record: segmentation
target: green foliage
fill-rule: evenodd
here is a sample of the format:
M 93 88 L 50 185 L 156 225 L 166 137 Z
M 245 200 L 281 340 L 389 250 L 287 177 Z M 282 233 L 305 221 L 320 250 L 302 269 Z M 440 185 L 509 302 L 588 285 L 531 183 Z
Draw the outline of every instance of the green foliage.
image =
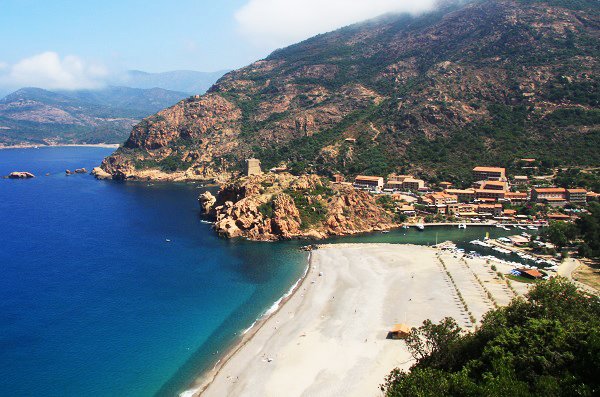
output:
M 134 163 L 135 169 L 140 169 L 157 168 L 164 172 L 174 172 L 188 169 L 192 163 L 184 161 L 176 152 L 163 159 L 158 161 L 152 160 L 138 160 Z
M 600 300 L 595 296 L 590 297 L 578 290 L 567 280 L 558 278 L 536 284 L 530 291 L 526 300 L 516 299 L 507 307 L 490 311 L 483 320 L 480 328 L 472 333 L 461 334 L 453 321 L 447 318 L 437 325 L 427 321 L 413 333 L 407 344 L 417 361 L 409 372 L 395 370 L 390 373 L 381 387 L 387 396 L 542 396 L 596 396 L 600 390 Z
M 269 201 L 260 205 L 259 204 L 258 210 L 263 216 L 264 218 L 268 219 L 273 217 L 274 212 L 273 203 L 272 201 Z
M 394 201 L 390 195 L 379 195 L 376 200 L 377 204 L 378 204 L 388 211 L 394 211 L 394 210 L 396 206 Z
M 551 223 L 549 227 L 543 230 L 541 234 L 542 238 L 550 242 L 560 249 L 570 246 L 577 246 L 579 255 L 590 258 L 596 258 L 600 257 L 600 203 L 593 202 L 588 205 L 589 214 L 582 214 L 578 220 L 573 224 L 559 221 Z
M 305 230 L 314 225 L 324 221 L 327 215 L 327 208 L 323 201 L 318 199 L 310 193 L 303 191 L 297 191 L 289 189 L 284 192 L 292 197 L 295 205 L 299 212 L 301 220 L 301 228 Z
M 553 244 L 560 249 L 568 245 L 570 241 L 576 237 L 577 233 L 577 227 L 573 224 L 559 221 L 557 222 L 551 222 L 549 226 L 543 230 L 541 234 L 543 238 L 549 241 Z
M 582 187 L 592 191 L 600 191 L 600 173 L 598 170 L 586 172 L 582 172 L 580 169 L 574 168 L 570 168 L 566 170 L 559 170 L 554 181 L 557 186 L 567 188 Z

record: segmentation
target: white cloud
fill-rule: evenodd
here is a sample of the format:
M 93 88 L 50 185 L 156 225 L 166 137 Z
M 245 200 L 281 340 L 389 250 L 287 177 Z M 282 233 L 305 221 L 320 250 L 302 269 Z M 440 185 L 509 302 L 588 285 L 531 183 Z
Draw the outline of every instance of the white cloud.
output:
M 433 8 L 436 0 L 250 0 L 234 14 L 241 32 L 244 36 L 265 46 L 279 46 L 291 44 L 309 37 L 390 12 L 400 12 L 419 13 Z
M 0 86 L 12 89 L 31 86 L 48 89 L 65 89 L 69 90 L 80 89 L 92 89 L 102 87 L 108 75 L 107 69 L 102 65 L 87 62 L 77 56 L 69 55 L 62 58 L 56 52 L 46 52 L 21 60 L 14 64 L 0 67 Z

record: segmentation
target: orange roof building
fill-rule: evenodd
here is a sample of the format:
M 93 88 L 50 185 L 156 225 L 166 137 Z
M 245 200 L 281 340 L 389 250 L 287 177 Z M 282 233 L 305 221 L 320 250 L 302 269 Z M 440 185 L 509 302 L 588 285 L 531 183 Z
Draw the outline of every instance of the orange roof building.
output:
M 506 180 L 506 172 L 505 168 L 497 167 L 478 166 L 473 169 L 473 175 L 476 180 L 500 180 L 498 181 Z

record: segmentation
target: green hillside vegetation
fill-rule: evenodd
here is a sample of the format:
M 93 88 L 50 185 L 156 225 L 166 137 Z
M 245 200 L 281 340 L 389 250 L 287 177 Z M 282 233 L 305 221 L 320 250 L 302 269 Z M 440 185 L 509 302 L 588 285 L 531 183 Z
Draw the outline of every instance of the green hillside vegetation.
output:
M 489 0 L 485 1 L 443 1 L 435 11 L 416 16 L 392 14 L 316 36 L 272 53 L 269 57 L 224 75 L 204 96 L 165 111 L 170 122 L 137 125 L 124 148 L 115 154 L 121 160 L 109 162 L 125 169 L 139 159 L 152 159 L 155 167 L 163 156 L 191 156 L 197 159 L 189 165 L 205 174 L 217 175 L 227 171 L 243 171 L 244 159 L 255 156 L 267 169 L 285 163 L 293 173 L 315 172 L 326 177 L 338 172 L 350 177 L 360 174 L 383 175 L 392 172 L 412 172 L 432 181 L 446 179 L 460 187 L 469 183 L 473 165 L 513 166 L 516 159 L 534 157 L 544 166 L 585 167 L 600 164 L 600 113 L 599 102 L 600 6 L 596 0 Z M 155 136 L 165 137 L 158 148 Z M 183 143 L 181 137 L 192 138 Z
M 408 372 L 393 370 L 381 386 L 387 397 L 482 396 L 490 397 L 521 396 L 594 396 L 600 394 L 600 300 L 595 296 L 587 296 L 565 279 L 554 279 L 549 281 L 536 284 L 525 299 L 515 299 L 509 306 L 488 312 L 479 328 L 474 333 L 463 333 L 453 319 L 447 318 L 437 324 L 427 321 L 412 333 L 406 342 L 416 362 Z

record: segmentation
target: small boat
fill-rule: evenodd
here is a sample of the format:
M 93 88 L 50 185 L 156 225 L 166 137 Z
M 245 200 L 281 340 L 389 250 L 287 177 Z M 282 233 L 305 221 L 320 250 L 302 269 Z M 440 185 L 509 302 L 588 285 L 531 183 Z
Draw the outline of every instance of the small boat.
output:
M 401 228 L 405 229 L 409 229 L 410 228 L 409 225 L 405 225 L 407 224 L 401 226 L 403 227 Z
M 522 230 L 528 230 L 526 228 L 520 225 L 517 227 Z
M 538 227 L 531 225 L 527 227 L 529 230 L 538 230 Z
M 384 230 L 380 232 L 383 233 L 386 234 L 384 233 L 389 233 L 389 230 Z
M 166 242 L 171 242 L 171 240 L 169 239 L 165 239 Z
M 417 224 L 416 227 L 419 231 L 423 231 L 425 227 L 423 224 Z
M 466 229 L 467 226 L 466 223 L 462 223 L 458 225 L 458 228 L 461 229 Z

